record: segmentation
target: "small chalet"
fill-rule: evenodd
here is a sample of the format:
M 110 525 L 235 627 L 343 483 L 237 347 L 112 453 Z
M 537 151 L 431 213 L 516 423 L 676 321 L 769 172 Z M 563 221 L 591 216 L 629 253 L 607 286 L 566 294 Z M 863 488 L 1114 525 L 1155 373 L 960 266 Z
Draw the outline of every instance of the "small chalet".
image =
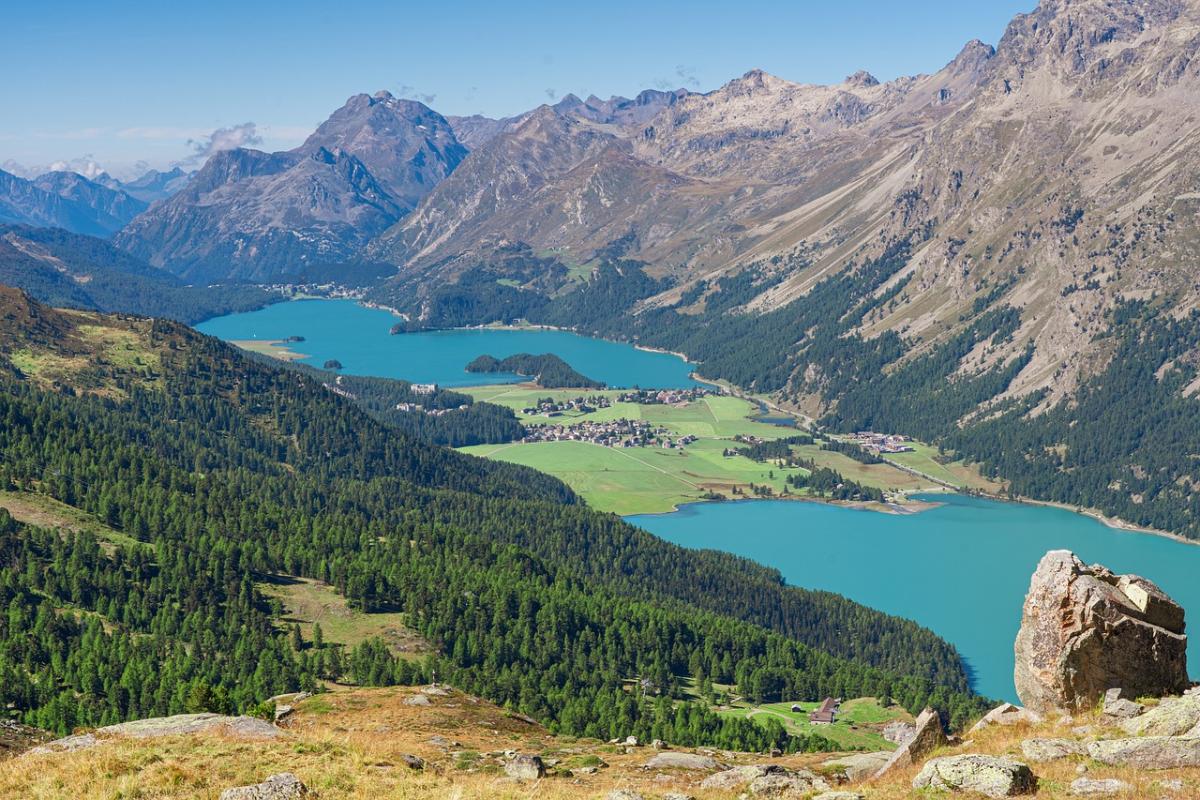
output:
M 826 698 L 821 704 L 818 709 L 809 714 L 809 720 L 811 724 L 831 724 L 835 722 L 839 703 L 832 698 Z

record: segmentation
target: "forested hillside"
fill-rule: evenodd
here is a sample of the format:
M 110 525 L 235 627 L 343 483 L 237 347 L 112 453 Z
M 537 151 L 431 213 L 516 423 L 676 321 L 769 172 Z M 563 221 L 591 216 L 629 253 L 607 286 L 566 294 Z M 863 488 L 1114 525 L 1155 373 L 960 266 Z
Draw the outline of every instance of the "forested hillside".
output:
M 0 636 L 0 701 L 13 704 L 28 721 L 54 729 L 199 708 L 247 709 L 270 695 L 332 679 L 384 684 L 436 672 L 457 685 L 545 720 L 557 730 L 603 736 L 636 734 L 750 749 L 771 746 L 821 748 L 823 741 L 784 740 L 781 729 L 717 717 L 703 705 L 686 703 L 673 713 L 654 697 L 685 699 L 685 676 L 701 687 L 734 682 L 753 698 L 879 695 L 913 708 L 933 702 L 959 721 L 985 704 L 969 694 L 964 666 L 949 645 L 910 622 L 888 617 L 836 596 L 785 587 L 776 572 L 725 554 L 686 551 L 581 505 L 561 482 L 525 469 L 476 459 L 412 440 L 306 376 L 260 363 L 219 342 L 169 322 L 55 311 L 8 289 L 0 293 L 0 490 L 53 499 L 94 515 L 110 533 L 65 535 L 4 519 Z M 398 611 L 438 652 L 424 665 L 401 661 L 375 640 L 345 654 L 332 644 L 297 641 L 256 585 L 273 574 L 327 581 L 359 609 Z
M 105 311 L 117 311 L 172 319 L 190 323 L 229 313 L 253 310 L 277 301 L 280 297 L 250 285 L 189 286 L 173 275 L 150 265 L 100 239 L 55 228 L 37 228 L 21 225 L 0 225 L 0 284 L 20 287 L 47 304 Z

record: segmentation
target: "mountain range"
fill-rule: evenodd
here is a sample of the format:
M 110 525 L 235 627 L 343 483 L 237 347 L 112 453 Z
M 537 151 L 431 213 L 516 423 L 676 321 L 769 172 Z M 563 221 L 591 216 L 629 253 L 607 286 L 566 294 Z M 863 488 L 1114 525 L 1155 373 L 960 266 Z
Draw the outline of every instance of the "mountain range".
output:
M 382 93 L 353 96 L 296 149 L 273 153 L 241 148 L 217 153 L 192 177 L 177 174 L 113 188 L 53 174 L 31 182 L 0 174 L 0 219 L 113 235 L 114 245 L 189 282 L 294 280 L 302 274 L 374 276 L 367 297 L 404 313 L 408 329 L 483 323 L 520 317 L 687 352 L 707 374 L 773 394 L 811 415 L 842 424 L 883 424 L 889 416 L 855 391 L 902 373 L 937 377 L 929 392 L 957 392 L 944 419 L 959 430 L 1010 412 L 1027 422 L 1077 397 L 1111 370 L 1128 314 L 1143 308 L 1165 326 L 1200 303 L 1194 267 L 1200 254 L 1200 57 L 1200 1 L 1044 0 L 1033 12 L 1015 16 L 995 47 L 974 40 L 939 71 L 882 82 L 862 70 L 833 85 L 798 84 L 755 69 L 711 92 L 649 90 L 631 98 L 568 97 L 509 118 L 444 117 L 423 104 Z M 1200 344 L 1186 344 L 1158 369 L 1189 369 L 1200 361 Z M 931 423 L 921 432 L 935 440 L 955 432 Z M 754 334 L 754 354 L 732 338 Z M 1137 484 L 1140 467 L 1111 485 Z

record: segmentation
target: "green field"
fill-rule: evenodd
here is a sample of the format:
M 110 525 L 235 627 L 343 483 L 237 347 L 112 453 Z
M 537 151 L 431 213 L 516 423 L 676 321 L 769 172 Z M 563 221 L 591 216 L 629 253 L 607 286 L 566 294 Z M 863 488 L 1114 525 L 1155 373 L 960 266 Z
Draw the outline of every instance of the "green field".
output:
M 911 715 L 899 706 L 882 707 L 875 698 L 866 697 L 847 701 L 842 704 L 836 722 L 831 725 L 812 725 L 808 720 L 808 714 L 819 706 L 818 702 L 785 702 L 766 704 L 758 706 L 736 702 L 732 707 L 717 710 L 720 715 L 739 716 L 762 721 L 773 718 L 779 720 L 790 732 L 803 734 L 808 733 L 817 733 L 836 742 L 845 749 L 863 749 L 873 751 L 894 749 L 895 745 L 883 738 L 881 731 L 884 725 L 893 721 L 912 721 Z M 797 713 L 791 710 L 794 703 L 803 710 Z
M 620 514 L 667 513 L 682 503 L 697 501 L 714 492 L 727 497 L 752 496 L 749 485 L 768 486 L 778 495 L 785 491 L 785 477 L 805 470 L 757 462 L 745 457 L 722 455 L 736 435 L 754 436 L 764 440 L 781 438 L 799 431 L 753 420 L 757 407 L 750 401 L 731 396 L 709 396 L 681 406 L 620 403 L 588 413 L 566 412 L 560 416 L 524 415 L 521 411 L 548 397 L 559 401 L 583 395 L 617 397 L 621 391 L 547 390 L 524 384 L 467 388 L 472 397 L 512 408 L 526 425 L 569 424 L 585 421 L 603 422 L 621 418 L 642 419 L 667 429 L 673 436 L 694 435 L 699 440 L 682 449 L 638 448 L 613 448 L 573 441 L 483 445 L 464 448 L 464 452 L 533 467 L 562 479 L 596 508 Z M 819 465 L 834 468 L 850 479 L 887 490 L 902 492 L 932 488 L 935 484 L 886 465 L 864 465 L 841 454 L 822 450 L 815 445 L 798 447 L 795 452 Z

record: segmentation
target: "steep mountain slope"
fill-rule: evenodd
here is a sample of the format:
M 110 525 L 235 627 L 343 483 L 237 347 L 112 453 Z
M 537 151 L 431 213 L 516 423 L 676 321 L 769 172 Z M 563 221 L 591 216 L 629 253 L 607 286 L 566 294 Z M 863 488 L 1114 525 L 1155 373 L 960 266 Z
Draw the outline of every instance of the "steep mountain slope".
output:
M 0 225 L 0 284 L 19 287 L 40 301 L 61 306 L 106 311 L 119 311 L 194 323 L 214 316 L 258 308 L 280 299 L 254 286 L 234 285 L 203 287 L 188 286 L 171 273 L 152 267 L 105 241 L 56 229 Z
M 397 296 L 409 295 L 408 284 L 433 265 L 485 262 L 500 239 L 521 241 L 537 252 L 552 250 L 565 264 L 585 264 L 618 239 L 622 254 L 647 262 L 655 274 L 669 274 L 679 281 L 737 266 L 746 250 L 763 238 L 770 220 L 796 214 L 796 209 L 855 180 L 876 185 L 874 173 L 894 167 L 932 124 L 969 100 L 992 48 L 975 42 L 940 73 L 881 84 L 863 72 L 831 87 L 794 84 L 755 70 L 709 94 L 646 92 L 633 101 L 567 98 L 505 127 L 471 154 L 454 177 L 428 197 L 415 212 L 372 245 L 371 253 L 402 265 Z M 553 175 L 538 161 L 519 157 L 524 141 L 553 142 L 576 132 L 605 137 L 610 155 L 599 160 L 588 150 L 556 152 Z M 493 199 L 456 190 L 468 185 L 495 186 Z M 542 130 L 528 126 L 535 115 L 541 120 Z M 505 209 L 534 209 L 523 216 Z
M 362 94 L 351 98 L 296 150 L 271 154 L 242 149 L 215 154 L 182 190 L 138 218 L 115 238 L 117 244 L 151 263 L 194 280 L 217 280 L 231 277 L 264 280 L 302 272 L 311 265 L 353 261 L 370 239 L 394 223 L 458 165 L 465 153 L 445 120 L 422 104 L 398 99 L 383 91 L 372 97 Z
M 146 204 L 118 189 L 113 189 L 93 182 L 73 172 L 51 172 L 29 181 L 0 170 L 0 222 L 64 228 L 73 232 L 102 237 L 110 236 L 146 208 Z

